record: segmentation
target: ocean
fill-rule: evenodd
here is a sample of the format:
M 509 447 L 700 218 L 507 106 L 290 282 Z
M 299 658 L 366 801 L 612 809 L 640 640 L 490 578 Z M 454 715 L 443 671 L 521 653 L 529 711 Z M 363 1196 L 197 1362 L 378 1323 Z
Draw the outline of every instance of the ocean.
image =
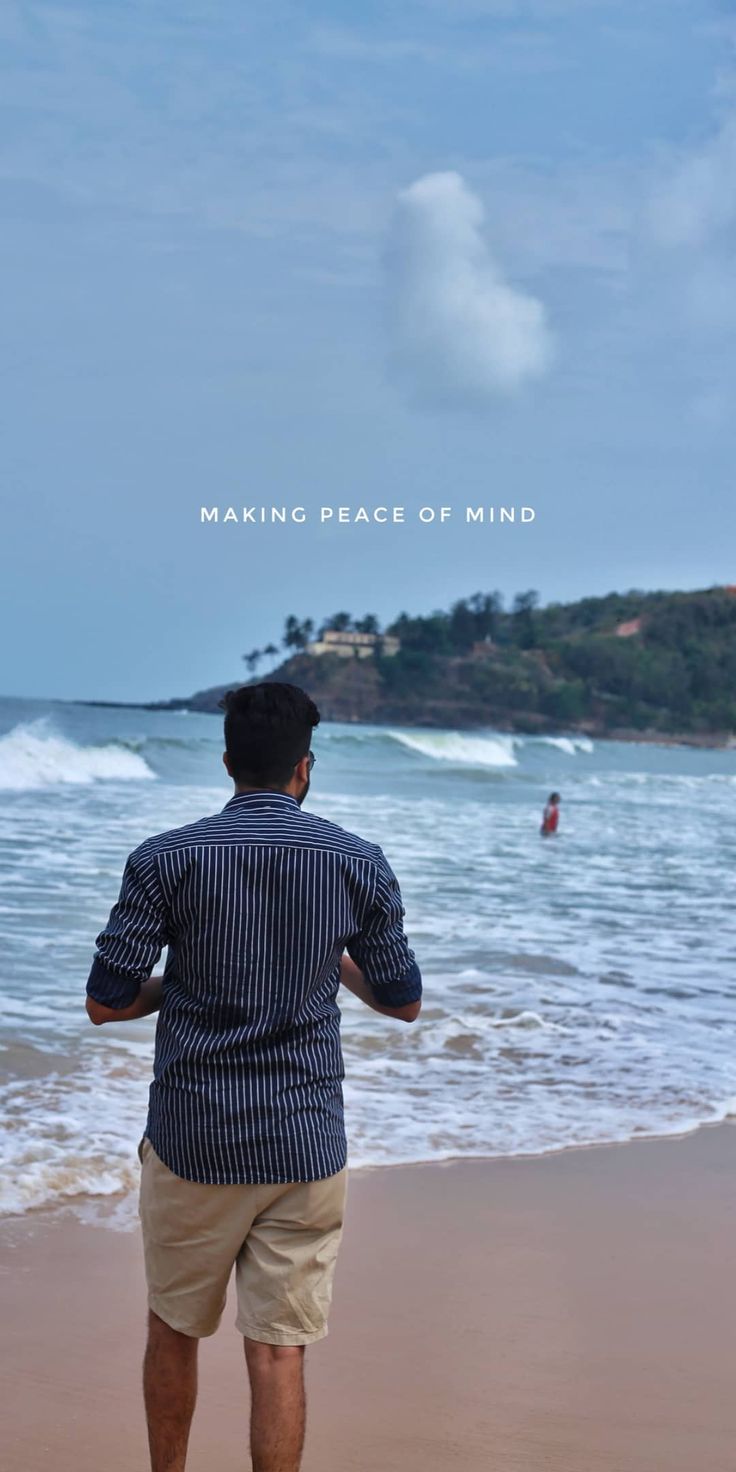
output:
M 422 1019 L 411 1028 L 378 1017 L 346 994 L 343 1009 L 346 1108 L 353 1167 L 544 1152 L 585 1144 L 683 1132 L 736 1112 L 735 969 L 736 919 L 725 894 L 736 855 L 736 752 L 593 741 L 564 733 L 551 738 L 324 724 L 317 730 L 310 808 L 382 845 L 402 884 L 408 932 L 425 977 Z M 65 1206 L 87 1213 L 129 1200 L 137 1175 L 136 1147 L 144 1125 L 155 1021 L 93 1029 L 84 1013 L 84 988 L 98 932 L 116 898 L 125 857 L 143 838 L 217 810 L 231 795 L 221 763 L 221 722 L 212 716 L 3 699 L 0 703 L 0 993 L 2 1005 L 2 1212 Z M 542 806 L 553 788 L 562 792 L 560 836 L 546 842 L 538 836 Z

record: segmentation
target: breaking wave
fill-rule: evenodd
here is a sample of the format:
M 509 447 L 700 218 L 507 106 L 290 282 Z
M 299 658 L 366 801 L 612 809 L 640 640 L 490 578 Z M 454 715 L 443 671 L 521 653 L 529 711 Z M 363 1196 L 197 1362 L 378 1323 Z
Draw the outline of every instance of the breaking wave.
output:
M 141 755 L 116 744 L 80 746 L 53 731 L 45 719 L 30 723 L 18 725 L 0 739 L 0 789 L 8 791 L 29 791 L 60 784 L 86 785 L 99 781 L 125 781 L 153 779 L 155 775 Z
M 514 750 L 514 737 L 499 735 L 474 736 L 449 732 L 390 731 L 391 738 L 408 749 L 435 760 L 457 765 L 466 765 L 489 768 L 510 768 L 518 765 Z
M 539 736 L 500 733 L 492 731 L 478 732 L 437 731 L 424 729 L 368 728 L 361 730 L 346 730 L 338 726 L 334 731 L 326 728 L 323 734 L 331 744 L 348 747 L 353 745 L 398 746 L 417 755 L 451 765 L 487 769 L 510 769 L 518 766 L 521 753 L 550 747 L 572 757 L 580 754 L 591 755 L 596 749 L 590 737 L 578 734 Z
M 586 736 L 548 736 L 539 738 L 542 744 L 549 745 L 566 754 L 573 756 L 578 752 L 591 755 L 595 750 L 593 742 Z

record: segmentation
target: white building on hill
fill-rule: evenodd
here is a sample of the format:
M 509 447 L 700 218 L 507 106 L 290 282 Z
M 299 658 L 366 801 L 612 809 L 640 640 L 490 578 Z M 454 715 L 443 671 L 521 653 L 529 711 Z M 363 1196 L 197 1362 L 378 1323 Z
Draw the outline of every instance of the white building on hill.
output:
M 366 658 L 372 655 L 378 646 L 380 654 L 387 656 L 394 656 L 400 648 L 400 641 L 392 636 L 327 629 L 318 640 L 307 645 L 307 653 L 317 657 L 327 654 L 332 654 L 344 657 Z

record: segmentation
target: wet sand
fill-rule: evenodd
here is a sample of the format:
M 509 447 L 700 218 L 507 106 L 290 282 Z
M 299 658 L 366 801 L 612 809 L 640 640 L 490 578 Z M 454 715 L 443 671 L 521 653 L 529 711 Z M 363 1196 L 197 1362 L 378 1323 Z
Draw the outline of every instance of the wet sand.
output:
M 647 1141 L 528 1160 L 475 1161 L 355 1173 L 351 1181 L 348 1222 L 337 1278 L 330 1337 L 307 1352 L 310 1424 L 303 1472 L 442 1472 L 451 1467 L 487 1472 L 735 1472 L 736 1457 L 736 1129 L 728 1124 L 679 1140 Z M 128 1471 L 147 1467 L 139 1383 L 145 1308 L 138 1236 L 65 1218 L 27 1218 L 5 1223 L 0 1236 L 2 1296 L 3 1465 L 7 1472 Z M 189 1457 L 190 1472 L 232 1472 L 247 1467 L 247 1398 L 242 1357 L 230 1304 L 219 1333 L 202 1345 L 200 1398 Z

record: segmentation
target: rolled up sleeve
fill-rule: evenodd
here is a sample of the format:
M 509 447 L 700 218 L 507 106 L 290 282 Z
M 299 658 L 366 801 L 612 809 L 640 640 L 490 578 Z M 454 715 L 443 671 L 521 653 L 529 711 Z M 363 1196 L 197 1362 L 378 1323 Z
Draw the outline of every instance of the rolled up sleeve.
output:
M 361 970 L 380 1004 L 392 1007 L 406 1006 L 422 997 L 422 980 L 419 968 L 404 931 L 403 920 L 405 912 L 398 882 L 384 855 L 380 853 L 376 889 L 364 926 L 346 942 L 348 953 Z
M 167 942 L 167 929 L 163 905 L 150 876 L 145 879 L 136 863 L 135 855 L 131 855 L 126 864 L 119 898 L 112 910 L 107 924 L 96 940 L 96 953 L 87 983 L 87 995 L 103 1005 L 118 1010 L 128 1007 L 136 1000 L 142 983 L 148 979 Z

